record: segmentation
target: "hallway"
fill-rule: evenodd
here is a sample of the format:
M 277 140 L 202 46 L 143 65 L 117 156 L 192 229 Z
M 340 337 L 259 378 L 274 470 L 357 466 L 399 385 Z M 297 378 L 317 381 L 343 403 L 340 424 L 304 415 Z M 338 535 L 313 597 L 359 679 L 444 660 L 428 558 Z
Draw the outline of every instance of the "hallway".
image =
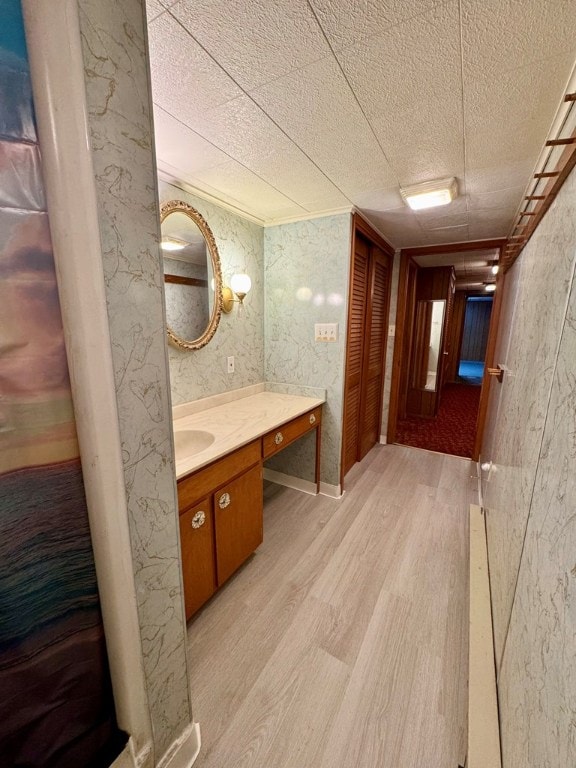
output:
M 194 715 L 201 724 L 203 745 L 198 764 L 202 768 L 332 768 L 339 765 L 366 768 L 420 768 L 424 766 L 456 766 L 464 763 L 466 740 L 467 673 L 468 505 L 477 501 L 475 469 L 469 461 L 394 445 L 377 447 L 348 474 L 345 498 L 312 497 L 271 484 L 266 489 L 264 545 L 188 627 Z

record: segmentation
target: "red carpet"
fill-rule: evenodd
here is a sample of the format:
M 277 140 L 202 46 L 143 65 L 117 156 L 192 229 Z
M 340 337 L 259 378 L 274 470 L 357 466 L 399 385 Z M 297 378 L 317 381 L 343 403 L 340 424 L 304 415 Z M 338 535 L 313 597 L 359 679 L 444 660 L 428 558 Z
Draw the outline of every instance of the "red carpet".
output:
M 418 417 L 410 417 L 398 421 L 396 443 L 469 458 L 471 457 L 475 436 L 480 394 L 480 387 L 458 384 L 446 384 L 444 389 L 437 417 L 433 419 L 426 419 Z

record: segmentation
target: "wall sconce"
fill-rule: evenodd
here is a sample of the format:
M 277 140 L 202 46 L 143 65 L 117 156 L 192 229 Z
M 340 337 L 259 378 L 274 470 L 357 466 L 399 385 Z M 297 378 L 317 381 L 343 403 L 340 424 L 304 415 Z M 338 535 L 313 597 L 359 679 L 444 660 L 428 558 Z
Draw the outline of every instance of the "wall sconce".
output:
M 249 276 L 244 273 L 232 275 L 230 286 L 223 286 L 222 291 L 222 311 L 229 314 L 232 310 L 234 302 L 239 302 L 239 314 L 243 309 L 243 302 L 245 297 L 251 288 L 251 280 Z

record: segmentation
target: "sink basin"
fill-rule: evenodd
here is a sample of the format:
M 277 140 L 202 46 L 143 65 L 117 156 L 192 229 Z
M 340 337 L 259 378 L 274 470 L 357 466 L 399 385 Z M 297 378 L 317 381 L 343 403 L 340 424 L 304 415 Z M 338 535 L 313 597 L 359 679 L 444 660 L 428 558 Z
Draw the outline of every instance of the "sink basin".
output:
M 215 441 L 215 436 L 211 433 L 207 431 L 190 429 L 182 429 L 174 432 L 175 449 L 176 457 L 180 459 L 193 455 L 202 451 L 209 447 Z

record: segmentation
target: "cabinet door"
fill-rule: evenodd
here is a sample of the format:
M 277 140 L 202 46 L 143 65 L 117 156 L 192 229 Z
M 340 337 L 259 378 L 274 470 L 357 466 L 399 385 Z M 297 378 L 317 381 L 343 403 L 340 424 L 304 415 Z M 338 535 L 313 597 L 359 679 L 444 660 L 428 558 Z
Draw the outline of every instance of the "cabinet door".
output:
M 186 619 L 188 619 L 211 597 L 216 588 L 213 524 L 211 504 L 211 498 L 207 498 L 180 515 L 180 531 Z
M 263 539 L 263 490 L 262 469 L 260 463 L 216 492 L 214 498 L 215 533 L 216 547 L 217 579 L 218 586 L 228 579 L 261 543 Z

